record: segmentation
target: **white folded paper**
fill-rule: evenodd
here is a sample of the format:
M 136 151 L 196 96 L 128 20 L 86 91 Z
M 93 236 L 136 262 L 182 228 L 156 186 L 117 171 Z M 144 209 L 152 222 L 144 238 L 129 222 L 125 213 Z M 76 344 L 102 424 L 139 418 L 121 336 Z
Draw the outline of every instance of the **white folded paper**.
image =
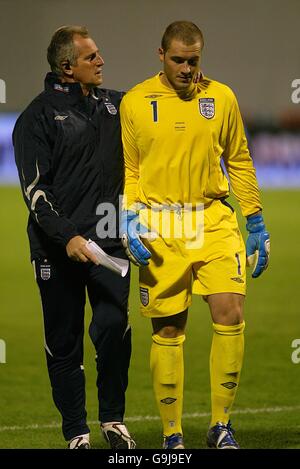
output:
M 123 277 L 127 274 L 129 266 L 129 261 L 124 259 L 117 258 L 109 255 L 102 250 L 95 242 L 89 239 L 86 244 L 86 247 L 97 257 L 99 264 L 104 266 L 113 271 L 117 273 Z

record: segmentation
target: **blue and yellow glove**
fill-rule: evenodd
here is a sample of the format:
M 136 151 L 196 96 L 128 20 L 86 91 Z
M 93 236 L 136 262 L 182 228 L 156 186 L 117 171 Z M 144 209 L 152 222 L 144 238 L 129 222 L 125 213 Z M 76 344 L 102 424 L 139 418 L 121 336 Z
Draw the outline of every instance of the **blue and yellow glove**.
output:
M 149 231 L 145 226 L 140 223 L 138 213 L 128 210 L 124 210 L 121 215 L 121 239 L 126 253 L 128 257 L 135 265 L 140 266 L 148 265 L 149 263 L 148 259 L 151 257 L 151 252 L 146 248 L 141 239 L 144 238 L 151 242 L 157 237 L 157 234 Z
M 270 251 L 270 238 L 269 234 L 266 230 L 263 218 L 261 214 L 255 214 L 247 217 L 247 221 L 246 228 L 249 233 L 246 245 L 247 264 L 252 267 L 252 277 L 256 278 L 261 275 L 262 272 L 267 269 L 269 261 Z

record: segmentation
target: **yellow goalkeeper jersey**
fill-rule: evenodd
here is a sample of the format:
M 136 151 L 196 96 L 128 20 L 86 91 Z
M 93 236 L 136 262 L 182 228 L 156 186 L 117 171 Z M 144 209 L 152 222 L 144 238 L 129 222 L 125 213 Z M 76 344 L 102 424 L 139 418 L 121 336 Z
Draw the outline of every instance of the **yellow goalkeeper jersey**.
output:
M 212 199 L 218 199 L 229 195 L 229 184 L 221 164 L 222 159 L 226 168 L 232 190 L 240 204 L 244 216 L 252 214 L 261 209 L 255 170 L 248 149 L 242 120 L 235 95 L 228 86 L 205 77 L 196 85 L 191 99 L 187 100 L 180 99 L 174 90 L 162 84 L 159 74 L 133 87 L 124 97 L 121 104 L 122 139 L 124 148 L 125 170 L 125 203 L 127 208 L 138 201 L 148 206 L 160 204 L 177 205 L 206 203 Z

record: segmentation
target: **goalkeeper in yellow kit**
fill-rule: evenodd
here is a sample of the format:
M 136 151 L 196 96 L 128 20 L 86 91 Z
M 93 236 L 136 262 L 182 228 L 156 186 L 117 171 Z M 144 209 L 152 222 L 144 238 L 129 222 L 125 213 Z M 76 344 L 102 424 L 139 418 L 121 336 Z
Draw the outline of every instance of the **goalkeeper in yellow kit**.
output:
M 254 167 L 248 150 L 242 121 L 235 96 L 229 87 L 203 76 L 200 72 L 200 61 L 204 43 L 202 33 L 194 23 L 178 20 L 168 26 L 163 36 L 159 56 L 163 66 L 163 71 L 131 89 L 121 102 L 121 117 L 125 164 L 125 184 L 121 231 L 124 246 L 130 259 L 140 267 L 140 293 L 142 314 L 151 318 L 153 330 L 150 362 L 154 391 L 162 420 L 165 450 L 184 448 L 181 422 L 184 378 L 183 347 L 188 310 L 194 293 L 202 295 L 209 305 L 213 323 L 213 336 L 210 359 L 212 417 L 207 437 L 208 447 L 239 449 L 229 419 L 241 372 L 244 347 L 244 329 L 243 310 L 246 282 L 245 274 L 246 256 L 253 269 L 251 277 L 258 277 L 268 265 L 270 241 L 263 219 Z M 237 224 L 235 212 L 226 200 L 229 193 L 229 184 L 222 165 L 226 168 L 233 192 L 247 221 L 248 236 L 246 250 Z

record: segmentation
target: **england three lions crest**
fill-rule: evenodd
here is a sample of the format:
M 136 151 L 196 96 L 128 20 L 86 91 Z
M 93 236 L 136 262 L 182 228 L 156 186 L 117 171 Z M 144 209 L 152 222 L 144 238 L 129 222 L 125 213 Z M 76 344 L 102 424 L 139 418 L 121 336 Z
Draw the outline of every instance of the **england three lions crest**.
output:
M 206 118 L 209 119 L 213 118 L 215 115 L 215 102 L 214 98 L 200 98 L 199 101 L 199 110 L 201 115 Z
M 49 280 L 51 276 L 51 266 L 49 265 L 41 265 L 40 267 L 40 271 L 41 279 L 45 281 Z

